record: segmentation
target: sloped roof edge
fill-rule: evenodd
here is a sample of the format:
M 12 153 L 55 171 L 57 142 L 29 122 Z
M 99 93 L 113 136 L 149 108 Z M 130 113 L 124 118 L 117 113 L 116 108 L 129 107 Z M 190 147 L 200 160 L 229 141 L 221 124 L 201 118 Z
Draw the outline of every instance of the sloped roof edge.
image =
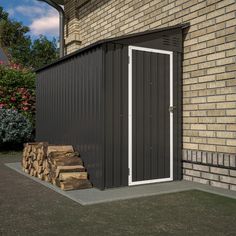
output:
M 113 42 L 124 39 L 128 39 L 134 37 L 146 35 L 154 33 L 166 31 L 176 29 L 183 29 L 188 27 L 191 25 L 188 23 L 183 23 L 185 24 L 180 24 L 173 26 L 165 27 L 152 30 L 143 31 L 143 32 L 134 33 L 117 37 L 110 38 L 106 39 L 100 40 L 76 51 L 57 60 L 50 64 L 36 70 L 35 72 L 38 72 L 54 65 L 60 62 L 72 57 L 85 51 L 93 48 L 105 43 Z
M 54 2 L 60 5 L 64 5 L 64 2 L 66 1 L 62 0 L 53 0 Z

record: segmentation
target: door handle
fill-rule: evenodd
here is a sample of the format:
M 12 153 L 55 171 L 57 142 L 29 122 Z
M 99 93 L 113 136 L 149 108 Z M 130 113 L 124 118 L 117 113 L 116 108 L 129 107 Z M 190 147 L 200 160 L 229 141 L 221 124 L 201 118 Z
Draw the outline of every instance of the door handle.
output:
M 172 112 L 173 114 L 174 110 L 175 108 L 176 110 L 176 106 L 170 106 L 169 108 L 169 112 Z

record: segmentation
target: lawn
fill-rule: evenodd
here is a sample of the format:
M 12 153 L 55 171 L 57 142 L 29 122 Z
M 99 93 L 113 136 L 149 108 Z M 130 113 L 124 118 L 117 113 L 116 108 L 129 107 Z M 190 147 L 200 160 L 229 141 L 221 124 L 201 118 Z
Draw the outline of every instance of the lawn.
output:
M 0 154 L 0 158 L 4 158 L 9 157 L 7 158 L 16 157 L 21 157 L 22 156 L 22 152 L 20 151 L 1 151 Z
M 199 191 L 191 191 L 141 198 L 137 199 L 113 202 L 88 206 L 82 206 L 35 182 L 5 167 L 2 163 L 19 161 L 19 157 L 0 158 L 0 235 L 82 235 L 174 235 L 235 235 L 236 231 L 236 200 L 231 199 Z

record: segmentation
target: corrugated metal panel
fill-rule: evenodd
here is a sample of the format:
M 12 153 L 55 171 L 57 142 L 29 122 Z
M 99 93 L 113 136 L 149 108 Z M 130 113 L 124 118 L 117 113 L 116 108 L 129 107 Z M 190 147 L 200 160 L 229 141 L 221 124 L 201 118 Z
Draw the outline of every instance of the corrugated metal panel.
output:
M 129 38 L 120 39 L 115 41 L 117 43 L 125 45 L 133 45 L 142 47 L 146 47 L 155 49 L 159 49 L 171 51 L 182 52 L 182 32 L 181 28 L 176 28 L 170 30 L 159 32 L 153 32 L 152 34 L 140 35 Z
M 132 118 L 133 122 L 133 150 L 132 181 L 139 181 L 155 179 L 168 178 L 170 177 L 170 116 L 169 112 L 170 96 L 170 82 L 169 84 L 170 70 L 169 55 L 138 51 L 133 50 L 133 75 L 132 79 L 133 83 L 133 114 Z
M 105 123 L 105 187 L 109 188 L 111 187 L 128 186 L 128 106 L 128 47 L 123 44 L 113 44 L 109 43 L 106 49 L 106 58 L 105 69 L 106 73 L 105 92 L 105 115 L 106 113 Z M 175 129 L 174 137 L 176 137 L 174 145 L 174 165 L 174 179 L 180 179 L 181 169 L 181 155 L 179 151 L 181 148 L 181 136 L 180 138 L 181 130 L 181 113 L 179 112 L 175 114 L 179 117 L 175 121 Z M 181 65 L 181 53 L 176 53 L 177 56 L 174 57 L 174 83 L 179 84 Z M 162 46 L 160 39 L 153 39 L 151 43 L 147 42 L 142 42 L 142 44 L 136 42 L 134 46 L 140 46 L 140 45 L 151 48 L 162 49 L 166 48 Z M 179 102 L 181 102 L 181 89 L 178 85 L 179 89 L 175 90 L 176 94 L 174 94 L 174 104 L 179 110 Z M 158 165 L 158 175 L 163 172 L 163 176 L 158 176 L 158 178 L 163 177 L 168 175 L 168 171 L 169 162 L 164 165 L 166 169 L 164 172 L 161 164 Z M 145 170 L 146 175 L 145 179 L 149 179 L 148 174 L 155 174 L 154 165 L 152 165 L 151 170 Z M 169 151 L 169 133 L 166 137 L 167 148 Z M 168 109 L 169 104 L 168 99 L 162 99 L 165 103 Z M 167 121 L 169 113 L 167 109 L 166 111 Z M 148 65 L 149 61 L 145 59 L 145 64 Z M 180 43 L 182 39 L 178 33 Z M 169 63 L 163 63 L 167 65 Z M 163 64 L 161 67 L 164 68 Z M 156 147 L 158 150 L 158 145 Z
M 124 186 L 128 186 L 128 45 L 139 46 L 158 49 L 166 49 L 174 51 L 174 88 L 174 105 L 178 106 L 174 116 L 174 179 L 181 179 L 181 78 L 182 74 L 181 69 L 181 59 L 182 41 L 181 28 L 167 32 L 152 33 L 137 35 L 127 38 L 123 37 L 118 39 L 118 41 L 105 41 L 82 50 L 57 62 L 56 63 L 38 71 L 37 86 L 37 109 L 36 120 L 37 140 L 47 141 L 57 144 L 71 144 L 77 147 L 80 151 L 91 178 L 92 183 L 97 187 L 102 189 L 106 188 Z M 156 171 L 151 168 L 150 173 L 145 169 L 145 179 L 149 178 L 149 174 L 153 173 Z M 146 66 L 152 65 L 152 61 L 144 57 Z M 153 93 L 153 98 L 158 95 Z
M 106 142 L 105 151 L 105 187 L 109 188 L 111 187 L 128 186 L 128 52 L 127 47 L 117 44 L 108 44 L 106 51 L 106 61 L 105 65 L 106 71 L 105 78 L 105 115 L 106 113 L 105 122 L 105 144 Z
M 174 62 L 173 67 L 174 81 L 173 85 L 175 89 L 173 91 L 174 95 L 173 96 L 174 99 L 173 104 L 176 108 L 173 115 L 173 119 L 174 125 L 173 124 L 174 145 L 174 149 L 173 153 L 174 153 L 173 174 L 174 180 L 181 180 L 182 178 L 182 161 L 181 163 L 182 157 L 182 100 L 182 69 L 182 53 L 176 52 L 174 52 Z
M 60 144 L 72 144 L 78 148 L 82 156 L 89 173 L 92 183 L 98 187 L 103 188 L 103 149 L 104 145 L 103 140 L 103 102 L 101 101 L 103 78 L 102 74 L 103 66 L 102 60 L 103 56 L 101 47 L 99 47 L 81 54 L 68 60 L 40 72 L 37 79 L 37 115 L 36 130 L 37 140 L 47 141 L 51 143 Z

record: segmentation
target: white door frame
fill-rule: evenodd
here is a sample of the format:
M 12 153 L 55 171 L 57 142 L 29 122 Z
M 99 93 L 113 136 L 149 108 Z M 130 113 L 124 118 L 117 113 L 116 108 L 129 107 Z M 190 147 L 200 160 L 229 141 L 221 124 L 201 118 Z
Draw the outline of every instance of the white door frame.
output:
M 133 46 L 129 46 L 128 49 L 129 62 L 128 71 L 128 168 L 129 166 L 128 184 L 129 186 L 134 185 L 146 184 L 153 183 L 171 181 L 173 180 L 173 110 L 172 112 L 170 108 L 170 177 L 166 178 L 159 179 L 155 179 L 139 181 L 132 181 L 132 52 L 133 50 L 140 51 L 156 53 L 169 55 L 170 59 L 170 107 L 173 107 L 173 53 L 172 51 L 160 50 L 142 47 Z

